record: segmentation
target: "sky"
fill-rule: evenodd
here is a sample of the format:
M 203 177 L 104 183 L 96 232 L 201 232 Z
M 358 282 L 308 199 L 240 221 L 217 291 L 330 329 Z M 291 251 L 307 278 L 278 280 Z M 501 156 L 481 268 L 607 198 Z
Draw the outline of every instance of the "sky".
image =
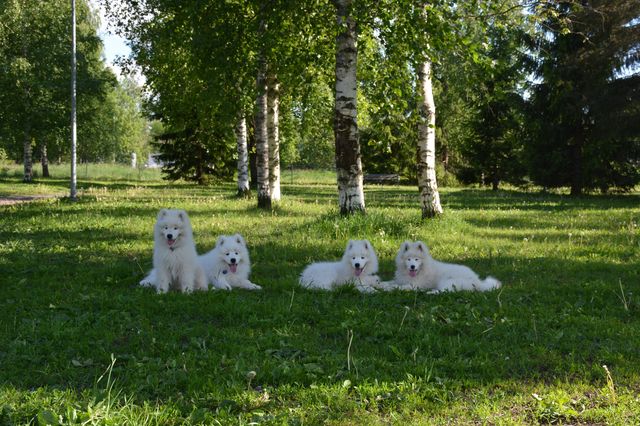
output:
M 122 56 L 127 57 L 131 52 L 131 50 L 127 44 L 127 40 L 115 34 L 115 33 L 109 24 L 109 21 L 105 15 L 103 7 L 99 4 L 97 0 L 90 0 L 89 2 L 93 8 L 98 9 L 100 14 L 100 20 L 101 24 L 99 29 L 98 34 L 103 41 L 104 47 L 104 54 L 107 65 L 108 65 L 113 69 L 117 76 L 121 77 L 121 68 L 115 64 L 115 61 L 118 56 Z M 141 77 L 137 77 L 138 80 L 144 79 Z

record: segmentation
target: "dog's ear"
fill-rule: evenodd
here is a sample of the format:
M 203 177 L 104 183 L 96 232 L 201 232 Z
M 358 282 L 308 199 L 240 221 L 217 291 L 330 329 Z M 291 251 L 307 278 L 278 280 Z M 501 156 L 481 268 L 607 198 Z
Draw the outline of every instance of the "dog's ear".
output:
M 424 252 L 424 250 L 423 243 L 419 241 L 417 244 L 417 247 L 419 251 Z
M 404 253 L 405 252 L 407 252 L 409 250 L 410 246 L 408 241 L 405 241 L 403 244 Z
M 369 251 L 367 250 L 369 250 L 370 242 L 368 240 L 364 240 L 364 246 L 365 250 Z
M 238 234 L 235 234 L 237 244 L 246 245 L 243 238 L 241 234 L 237 233 Z
M 220 236 L 217 241 L 216 243 L 216 247 L 222 246 L 223 245 L 225 241 L 225 237 L 224 236 Z
M 186 213 L 185 211 L 181 210 L 180 210 L 178 214 L 179 219 L 183 222 L 185 221 Z
M 353 247 L 353 240 L 349 240 L 347 244 L 347 250 L 351 250 Z
M 157 217 L 158 217 L 158 219 L 164 218 L 167 215 L 168 211 L 168 210 L 163 208 L 163 209 L 160 210 Z

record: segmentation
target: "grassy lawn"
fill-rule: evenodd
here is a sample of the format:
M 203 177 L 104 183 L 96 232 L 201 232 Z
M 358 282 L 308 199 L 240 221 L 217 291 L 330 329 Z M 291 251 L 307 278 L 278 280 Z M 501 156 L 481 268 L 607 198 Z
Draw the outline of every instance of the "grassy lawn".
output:
M 232 182 L 206 187 L 160 181 L 155 171 L 83 172 L 80 166 L 78 177 L 81 199 L 76 203 L 56 198 L 0 208 L 0 425 L 7 424 L 294 424 L 640 424 L 640 194 L 572 198 L 563 195 L 468 189 L 443 189 L 440 194 L 446 214 L 437 220 L 421 222 L 415 187 L 366 187 L 367 215 L 341 219 L 337 214 L 334 178 L 330 173 L 283 172 L 283 202 L 272 212 L 257 211 L 254 200 L 236 200 Z M 467 264 L 483 276 L 491 273 L 505 284 L 498 292 L 431 295 L 406 292 L 362 294 L 348 288 L 330 294 L 298 288 L 297 277 L 309 261 L 339 259 L 348 238 L 368 238 L 377 250 L 383 279 L 392 278 L 396 250 L 404 239 L 425 240 L 436 259 Z M 199 251 L 210 250 L 219 234 L 241 232 L 249 243 L 253 265 L 252 280 L 265 288 L 262 292 L 241 291 L 159 295 L 136 285 L 151 265 L 154 217 L 161 207 L 185 208 L 191 216 Z M 67 194 L 67 177 L 23 185 L 11 169 L 0 174 L 0 196 L 20 194 Z

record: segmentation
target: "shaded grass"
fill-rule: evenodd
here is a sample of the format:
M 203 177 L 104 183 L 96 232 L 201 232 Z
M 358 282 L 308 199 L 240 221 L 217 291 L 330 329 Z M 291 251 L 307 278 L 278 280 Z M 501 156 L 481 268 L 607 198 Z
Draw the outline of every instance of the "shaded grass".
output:
M 255 423 L 290 424 L 533 424 L 538 423 L 639 424 L 638 408 L 640 345 L 638 312 L 640 199 L 637 195 L 572 197 L 463 189 L 442 191 L 445 216 L 422 223 L 413 187 L 367 187 L 368 215 L 343 218 L 336 214 L 334 182 L 323 176 L 303 175 L 291 185 L 284 178 L 283 200 L 272 213 L 256 210 L 253 200 L 236 200 L 232 183 L 205 188 L 179 183 L 95 180 L 85 181 L 81 201 L 51 200 L 0 208 L 0 268 L 3 272 L 0 305 L 0 420 L 10 423 L 45 423 L 52 418 L 66 423 L 145 424 Z M 404 239 L 423 239 L 437 259 L 468 264 L 483 276 L 491 273 L 506 284 L 500 292 L 430 295 L 399 292 L 363 295 L 348 288 L 329 294 L 302 290 L 296 284 L 300 271 L 310 261 L 339 258 L 348 238 L 370 238 L 379 255 L 383 279 L 392 277 L 396 249 Z M 254 281 L 264 286 L 264 292 L 221 292 L 157 295 L 136 285 L 151 264 L 152 224 L 160 207 L 184 207 L 192 218 L 199 251 L 209 250 L 220 233 L 243 232 L 251 248 Z M 15 177 L 0 180 L 0 194 L 21 186 Z M 114 356 L 110 385 L 103 376 Z M 603 365 L 612 373 L 609 381 Z

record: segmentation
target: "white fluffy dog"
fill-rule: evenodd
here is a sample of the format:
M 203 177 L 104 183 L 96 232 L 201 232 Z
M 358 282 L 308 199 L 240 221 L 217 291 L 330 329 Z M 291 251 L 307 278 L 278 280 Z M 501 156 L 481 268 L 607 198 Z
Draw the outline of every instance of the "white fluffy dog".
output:
M 248 250 L 244 238 L 239 234 L 229 236 L 223 235 L 219 237 L 214 248 L 206 254 L 199 256 L 198 261 L 202 267 L 209 283 L 213 284 L 217 289 L 230 290 L 234 287 L 252 290 L 261 290 L 260 286 L 253 283 L 249 280 L 251 268 Z
M 500 288 L 501 282 L 489 275 L 485 280 L 481 280 L 475 272 L 468 267 L 463 265 L 440 262 L 432 258 L 426 245 L 420 241 L 413 242 L 405 241 L 401 246 L 396 257 L 396 269 L 394 281 L 383 283 L 383 288 L 388 289 L 430 290 L 434 293 L 448 291 L 487 291 Z
M 197 254 L 193 238 L 191 223 L 186 212 L 182 210 L 162 209 L 158 214 L 154 229 L 154 244 L 153 263 L 154 269 L 139 284 L 143 286 L 154 286 L 158 292 L 163 293 L 173 288 L 179 291 L 190 292 L 194 290 L 207 290 L 206 279 L 202 268 L 197 261 Z
M 330 290 L 338 286 L 346 284 L 353 283 L 357 289 L 363 292 L 371 292 L 379 283 L 379 277 L 376 275 L 378 270 L 378 260 L 374 249 L 368 240 L 350 240 L 347 245 L 341 261 L 337 262 L 324 262 L 314 263 L 306 267 L 300 277 L 300 285 L 306 288 L 313 288 L 325 290 Z

